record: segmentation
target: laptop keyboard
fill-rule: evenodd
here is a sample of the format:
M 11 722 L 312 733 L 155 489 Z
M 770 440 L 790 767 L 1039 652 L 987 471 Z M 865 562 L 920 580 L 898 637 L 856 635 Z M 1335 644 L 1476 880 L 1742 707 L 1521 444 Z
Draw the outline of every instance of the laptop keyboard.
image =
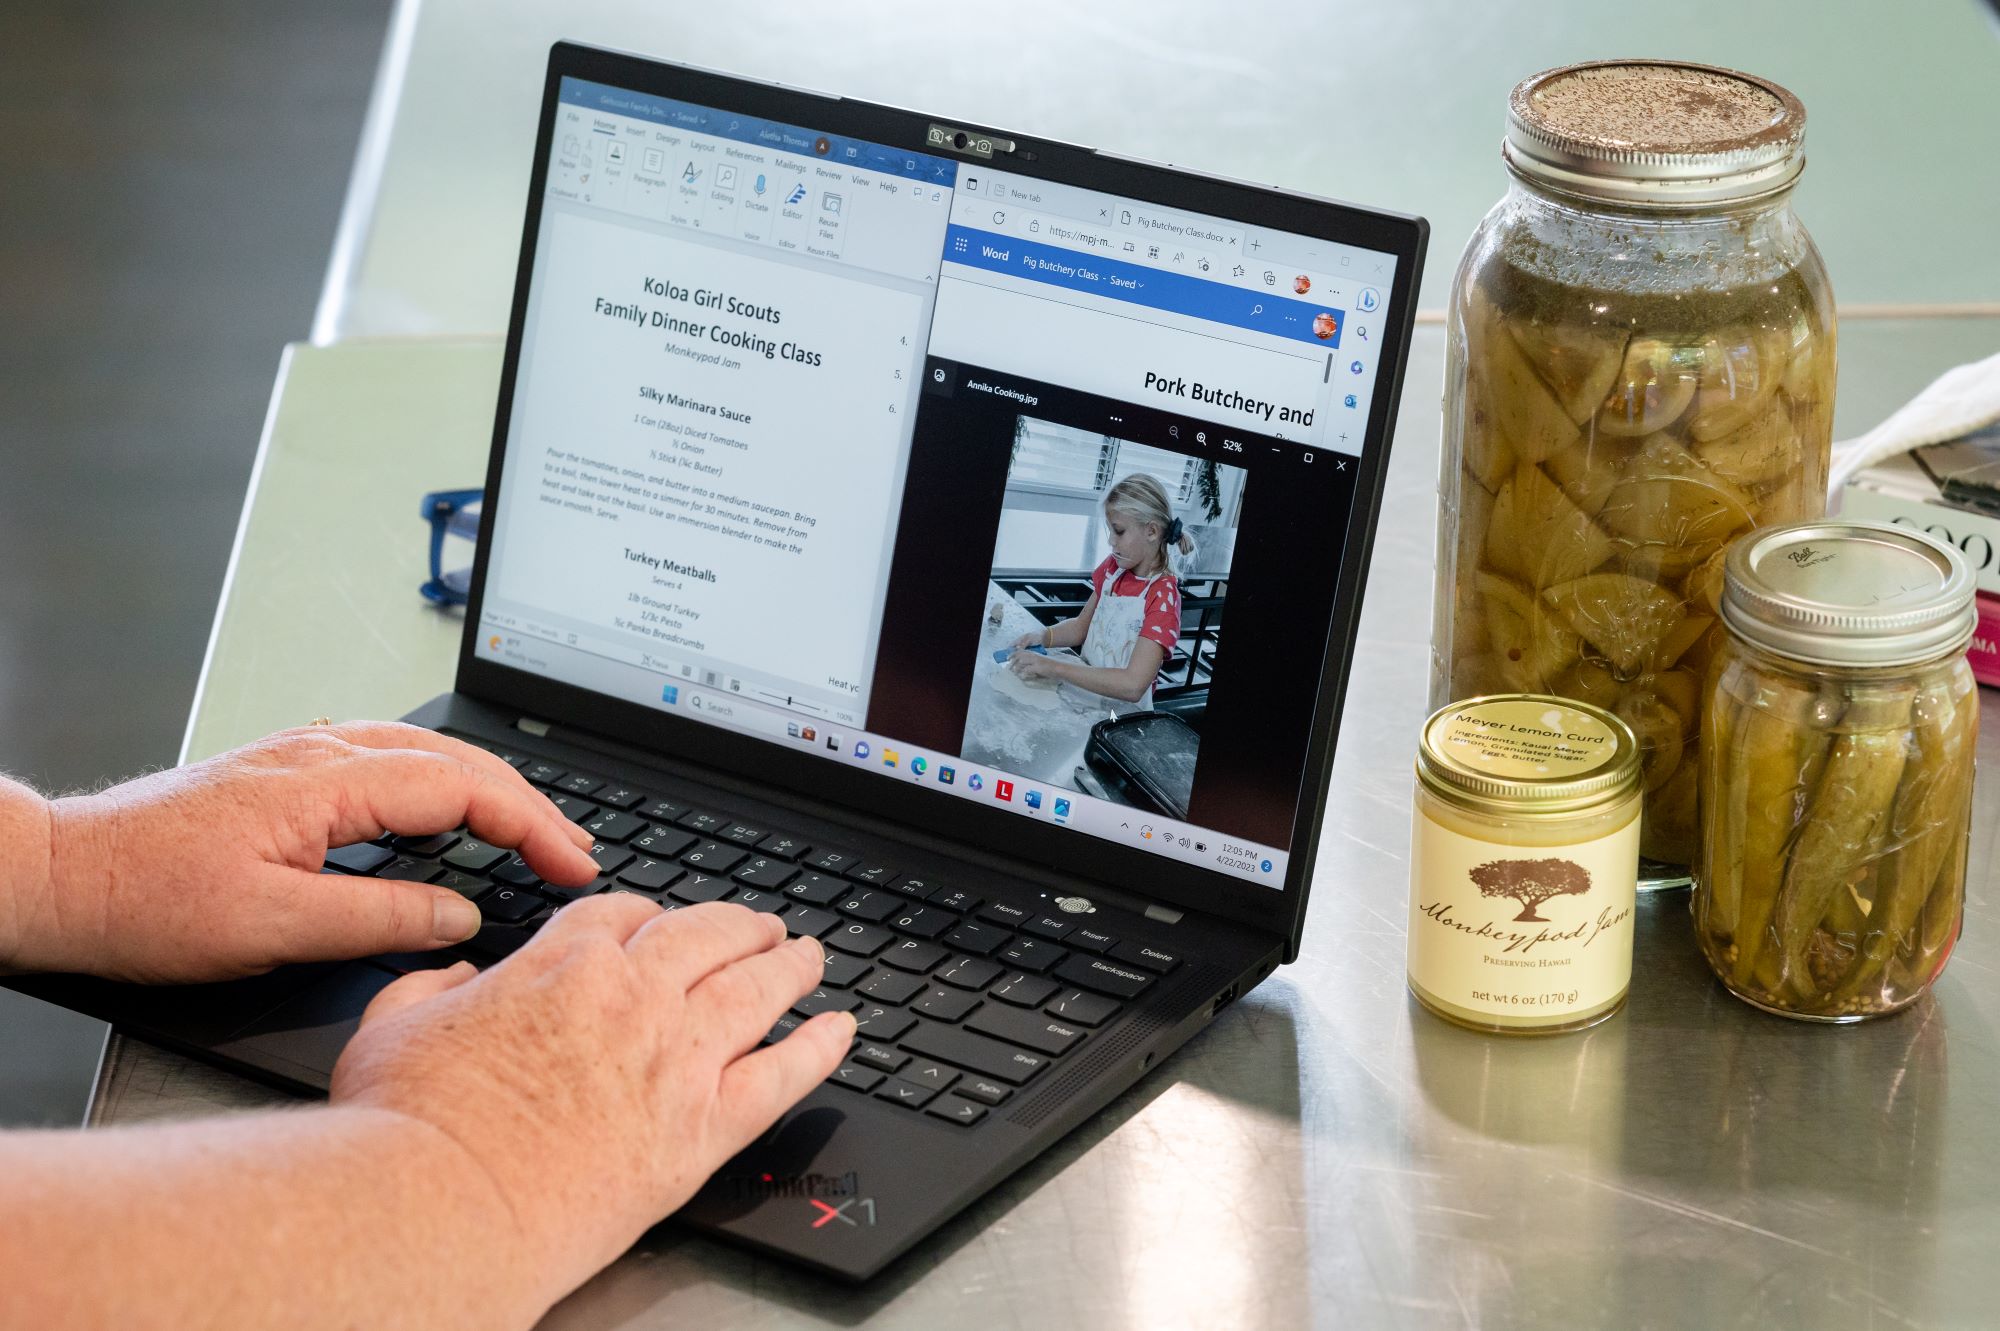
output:
M 937 875 L 737 814 L 708 801 L 646 790 L 521 753 L 494 749 L 597 839 L 590 852 L 601 871 L 596 881 L 575 890 L 544 883 L 518 856 L 460 831 L 423 837 L 389 837 L 328 852 L 329 870 L 444 885 L 476 902 L 486 922 L 476 937 L 419 964 L 463 954 L 488 963 L 517 949 L 565 902 L 606 890 L 639 891 L 671 910 L 702 902 L 730 901 L 781 917 L 791 935 L 816 937 L 827 954 L 822 981 L 765 1035 L 770 1044 L 821 1011 L 851 1011 L 859 1023 L 855 1043 L 828 1083 L 968 1128 L 1030 1084 L 1043 1082 L 1182 958 L 1161 947 L 1048 913 L 1031 893 L 1014 900 L 975 894 Z

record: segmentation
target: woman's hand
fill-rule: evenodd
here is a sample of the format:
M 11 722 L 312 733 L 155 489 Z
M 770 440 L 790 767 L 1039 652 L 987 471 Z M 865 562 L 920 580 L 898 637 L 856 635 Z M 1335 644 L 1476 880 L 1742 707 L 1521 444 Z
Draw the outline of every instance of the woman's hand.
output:
M 823 978 L 823 953 L 810 937 L 787 942 L 781 920 L 731 904 L 713 903 L 670 912 L 635 894 L 610 892 L 569 904 L 519 952 L 481 974 L 468 964 L 406 975 L 379 993 L 333 1071 L 332 1102 L 387 1109 L 422 1123 L 461 1149 L 472 1177 L 492 1183 L 501 1230 L 492 1240 L 520 1258 L 509 1266 L 538 1312 L 621 1254 L 649 1227 L 685 1203 L 711 1174 L 829 1074 L 851 1046 L 856 1024 L 848 1013 L 818 1015 L 769 1048 L 758 1047 L 773 1023 Z
M 1053 678 L 1062 679 L 1065 663 L 1039 653 L 1029 652 L 1019 652 L 1009 660 L 1008 667 L 1024 679 Z
M 597 871 L 586 851 L 592 840 L 503 761 L 468 744 L 418 727 L 391 723 L 355 723 L 288 730 L 234 751 L 86 796 L 51 802 L 46 882 L 14 903 L 18 922 L 9 964 L 22 969 L 80 971 L 143 982 L 212 980 L 259 973 L 281 963 L 433 948 L 465 939 L 480 927 L 477 908 L 449 888 L 320 872 L 327 849 L 392 833 L 422 835 L 468 826 L 476 838 L 518 850 L 538 874 L 555 884 L 582 885 Z
M 1011 644 L 1013 651 L 1020 652 L 1032 646 L 1045 646 L 1046 629 L 1023 634 Z

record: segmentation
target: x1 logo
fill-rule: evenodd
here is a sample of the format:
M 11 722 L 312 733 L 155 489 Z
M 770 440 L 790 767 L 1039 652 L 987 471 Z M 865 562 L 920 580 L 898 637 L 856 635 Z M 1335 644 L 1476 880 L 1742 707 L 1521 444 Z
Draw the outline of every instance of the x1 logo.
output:
M 836 1207 L 816 1199 L 809 1199 L 811 1205 L 822 1213 L 812 1224 L 813 1229 L 820 1229 L 835 1220 L 850 1226 L 859 1227 L 860 1222 L 845 1213 L 852 1207 L 859 1207 L 865 1212 L 867 1224 L 872 1226 L 875 1221 L 873 1198 L 851 1198 Z

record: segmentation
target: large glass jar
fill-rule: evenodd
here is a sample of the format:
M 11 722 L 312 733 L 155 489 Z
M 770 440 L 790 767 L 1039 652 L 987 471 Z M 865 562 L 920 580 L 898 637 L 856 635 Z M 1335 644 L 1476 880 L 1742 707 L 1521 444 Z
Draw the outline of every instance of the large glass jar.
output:
M 1471 240 L 1456 275 L 1449 317 L 1431 704 L 1499 691 L 1559 694 L 1612 710 L 1638 734 L 1644 768 L 1643 887 L 1683 883 L 1694 854 L 1702 679 L 1717 646 L 1721 557 L 1743 531 L 1823 514 L 1835 375 L 1835 311 L 1822 262 L 1789 202 L 1803 159 L 1804 108 L 1782 87 L 1722 69 L 1660 62 L 1605 62 L 1542 73 L 1515 87 L 1503 155 L 1514 181 Z
M 1766 532 L 1739 542 L 1728 554 L 1722 608 L 1727 634 L 1716 655 L 1702 743 L 1700 845 L 1692 904 L 1697 937 L 1709 965 L 1734 994 L 1766 1010 L 1807 1019 L 1845 1023 L 1894 1011 L 1918 999 L 1942 970 L 1961 927 L 1979 703 L 1965 651 L 1975 622 L 1973 574 L 1960 553 L 1920 532 L 1884 524 L 1819 522 Z

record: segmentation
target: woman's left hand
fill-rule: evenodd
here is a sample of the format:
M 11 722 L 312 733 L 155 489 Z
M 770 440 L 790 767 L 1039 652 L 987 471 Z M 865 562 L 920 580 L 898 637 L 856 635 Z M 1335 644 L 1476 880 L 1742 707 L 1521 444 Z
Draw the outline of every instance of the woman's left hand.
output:
M 1051 678 L 1061 678 L 1060 663 L 1043 654 L 1029 651 L 1019 651 L 1011 658 L 1008 666 L 1024 679 Z
M 460 740 L 404 724 L 359 722 L 288 730 L 234 751 L 82 797 L 51 802 L 47 881 L 25 917 L 10 964 L 24 969 L 77 971 L 147 982 L 212 980 L 260 973 L 282 963 L 436 948 L 468 938 L 480 925 L 477 907 L 447 887 L 319 872 L 328 848 L 371 840 L 387 832 L 425 836 L 463 826 L 493 846 L 517 848 L 531 869 L 549 881 L 577 887 L 592 880 L 591 838 L 502 760 Z

